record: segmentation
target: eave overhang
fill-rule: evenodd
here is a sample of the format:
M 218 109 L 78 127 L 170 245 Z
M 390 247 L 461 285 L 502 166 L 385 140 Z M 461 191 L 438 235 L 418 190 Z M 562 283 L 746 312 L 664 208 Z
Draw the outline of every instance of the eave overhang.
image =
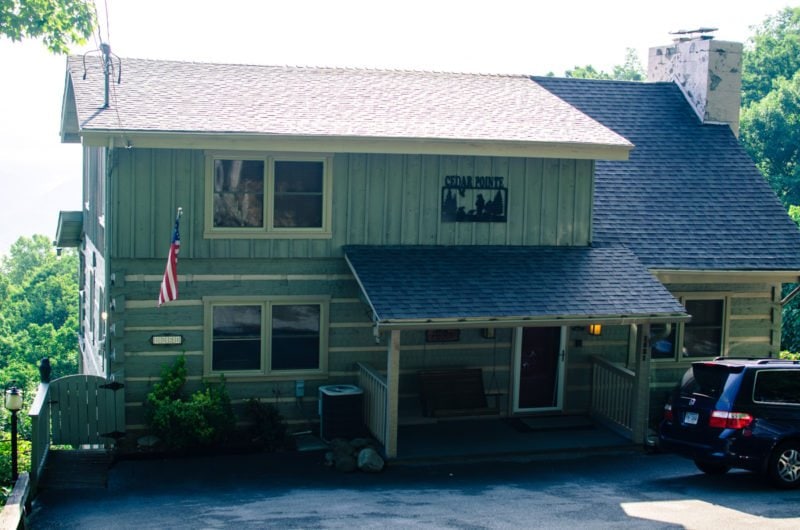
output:
M 55 240 L 53 245 L 59 248 L 77 247 L 81 244 L 83 237 L 83 215 L 81 211 L 60 211 L 59 214 Z
M 365 153 L 441 155 L 486 156 L 604 160 L 627 160 L 633 145 L 556 142 L 537 142 L 490 140 L 483 141 L 458 139 L 428 138 L 392 138 L 388 137 L 284 135 L 230 132 L 156 131 L 107 130 L 83 129 L 79 134 L 85 146 L 103 146 L 114 145 L 138 148 L 210 149 L 239 150 L 260 150 L 294 152 Z
M 800 282 L 800 271 L 796 270 L 691 270 L 669 269 L 649 269 L 663 284 L 691 284 L 724 283 L 793 283 Z

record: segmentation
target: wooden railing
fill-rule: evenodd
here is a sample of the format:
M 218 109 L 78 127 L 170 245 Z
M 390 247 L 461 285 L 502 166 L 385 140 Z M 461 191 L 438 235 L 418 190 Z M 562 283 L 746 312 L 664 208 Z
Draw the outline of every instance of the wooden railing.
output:
M 635 381 L 635 373 L 623 367 L 614 364 L 602 358 L 592 356 L 592 388 L 591 415 L 629 439 L 633 436 L 633 400 Z
M 51 438 L 51 430 L 49 399 L 49 383 L 40 383 L 37 392 L 30 409 L 29 415 L 31 419 L 31 462 L 30 477 L 33 489 L 35 489 L 45 465 L 46 459 L 49 451 Z
M 387 382 L 385 376 L 379 373 L 369 366 L 361 363 L 357 363 L 359 385 L 362 389 L 364 393 L 364 416 L 366 424 L 369 429 L 379 442 L 385 446 L 387 435 Z

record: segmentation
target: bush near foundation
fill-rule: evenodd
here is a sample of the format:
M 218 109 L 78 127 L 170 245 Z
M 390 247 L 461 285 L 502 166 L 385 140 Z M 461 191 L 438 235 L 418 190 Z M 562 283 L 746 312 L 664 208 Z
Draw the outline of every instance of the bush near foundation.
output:
M 154 385 L 146 400 L 146 420 L 151 432 L 157 436 L 168 449 L 183 450 L 205 447 L 225 442 L 234 430 L 235 419 L 223 377 L 218 384 L 206 384 L 204 389 L 187 396 L 184 392 L 186 377 L 185 356 L 180 356 L 172 365 L 163 367 L 160 381 Z

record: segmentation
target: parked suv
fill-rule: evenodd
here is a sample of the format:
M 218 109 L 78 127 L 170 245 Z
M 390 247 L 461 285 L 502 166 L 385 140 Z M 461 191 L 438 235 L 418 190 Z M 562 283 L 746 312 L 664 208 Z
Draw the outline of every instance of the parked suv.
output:
M 793 488 L 800 486 L 800 362 L 771 359 L 718 358 L 713 361 L 693 363 L 669 398 L 665 408 L 659 434 L 660 447 L 692 459 L 701 471 L 711 474 L 722 474 L 733 468 L 742 468 L 763 473 L 778 487 Z

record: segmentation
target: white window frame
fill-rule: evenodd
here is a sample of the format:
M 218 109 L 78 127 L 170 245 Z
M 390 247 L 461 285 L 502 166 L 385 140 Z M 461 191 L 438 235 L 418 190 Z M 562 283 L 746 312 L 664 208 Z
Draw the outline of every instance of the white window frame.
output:
M 332 155 L 318 154 L 297 154 L 263 153 L 216 151 L 206 153 L 205 174 L 205 216 L 204 237 L 208 239 L 228 238 L 233 239 L 242 239 L 246 238 L 323 239 L 332 237 L 331 227 L 332 223 L 332 173 L 333 159 Z M 263 211 L 264 227 L 214 227 L 214 164 L 215 160 L 243 160 L 264 162 L 264 184 Z M 274 227 L 275 169 L 275 162 L 322 162 L 323 168 L 321 227 Z
M 682 350 L 684 345 L 685 329 L 685 323 L 676 323 L 675 336 L 676 347 L 672 357 L 654 358 L 650 360 L 657 363 L 676 362 L 691 362 L 697 360 L 706 360 L 715 358 L 718 356 L 726 356 L 728 353 L 728 324 L 730 320 L 730 297 L 728 294 L 708 292 L 709 293 L 693 293 L 673 294 L 685 308 L 687 301 L 706 300 L 721 300 L 723 304 L 722 312 L 720 352 L 713 356 L 708 357 L 692 356 L 682 356 Z
M 204 311 L 204 337 L 205 341 L 204 356 L 204 375 L 209 376 L 225 375 L 227 377 L 252 377 L 280 379 L 293 379 L 327 375 L 328 369 L 328 338 L 330 303 L 330 296 L 283 296 L 249 297 L 211 296 L 203 297 Z M 315 369 L 295 370 L 271 370 L 272 316 L 272 308 L 277 305 L 316 305 L 320 307 L 319 367 Z M 213 308 L 217 306 L 261 306 L 261 343 L 260 370 L 212 370 L 213 352 Z

